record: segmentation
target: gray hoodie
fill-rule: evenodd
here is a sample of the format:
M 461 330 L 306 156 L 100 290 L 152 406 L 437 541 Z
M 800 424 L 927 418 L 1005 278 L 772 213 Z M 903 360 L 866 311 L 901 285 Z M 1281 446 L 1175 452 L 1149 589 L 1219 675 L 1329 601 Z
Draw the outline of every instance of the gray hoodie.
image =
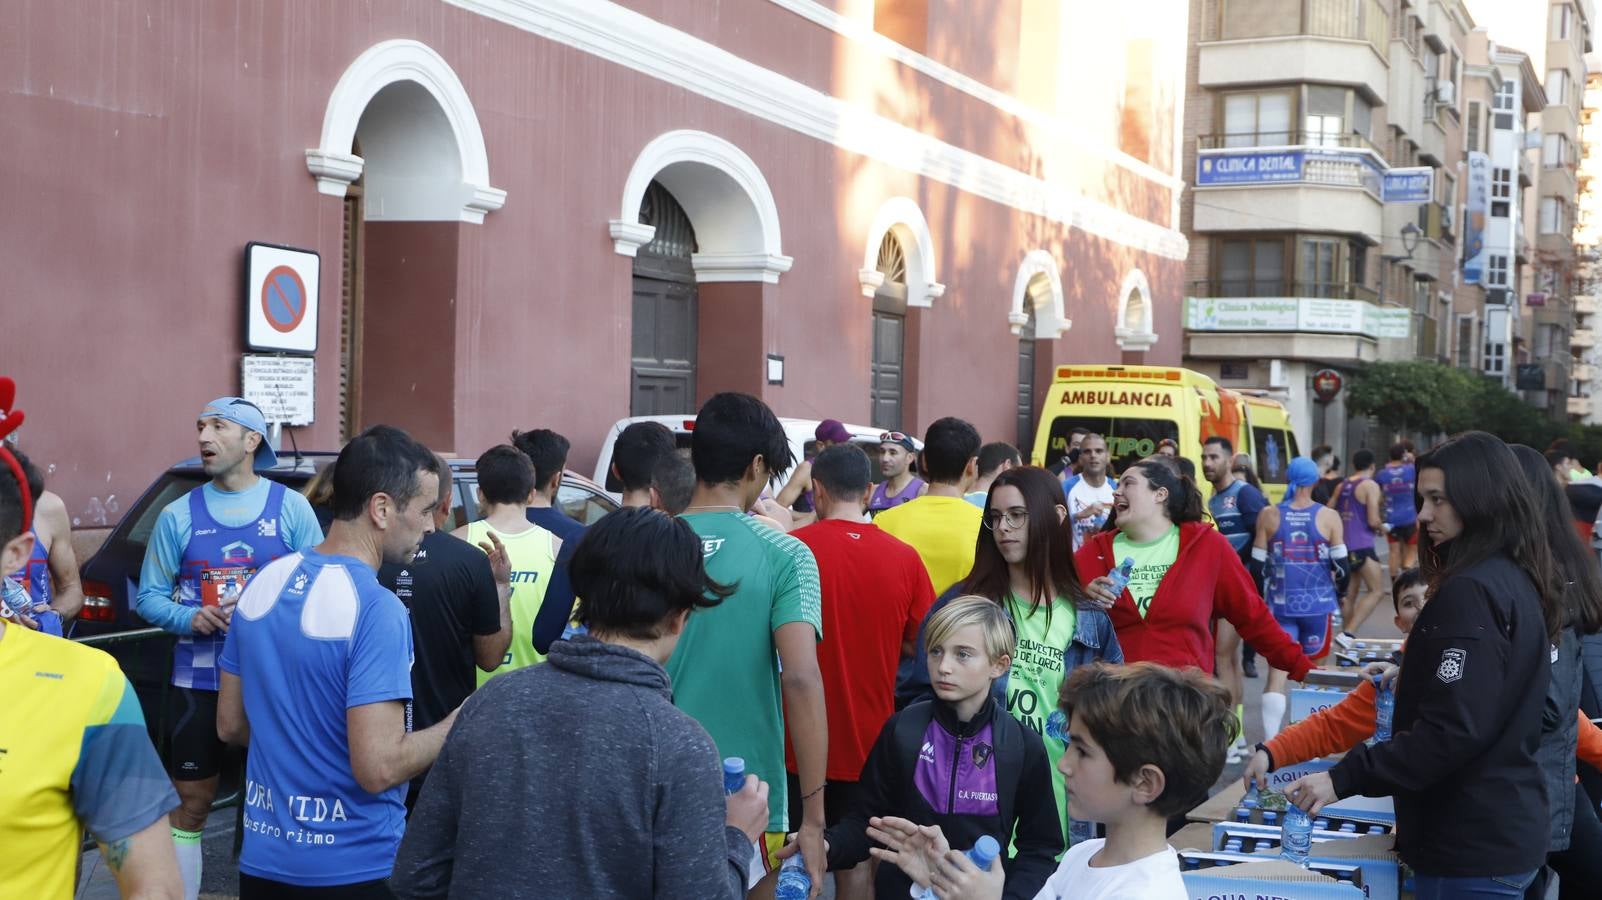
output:
M 548 663 L 500 675 L 478 690 L 464 705 L 425 784 L 401 846 L 390 884 L 397 897 L 678 898 L 701 900 L 744 898 L 752 843 L 737 829 L 727 826 L 720 760 L 712 740 L 697 722 L 671 704 L 670 680 L 659 663 L 633 650 L 582 636 L 552 644 Z

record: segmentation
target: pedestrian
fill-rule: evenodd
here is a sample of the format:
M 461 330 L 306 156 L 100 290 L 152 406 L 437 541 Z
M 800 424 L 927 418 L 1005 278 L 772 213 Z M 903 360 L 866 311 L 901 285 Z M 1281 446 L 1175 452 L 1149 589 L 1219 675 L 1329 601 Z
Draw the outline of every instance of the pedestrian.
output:
M 1065 483 L 1077 473 L 1077 463 L 1080 446 L 1084 436 L 1089 433 L 1088 429 L 1082 426 L 1074 426 L 1070 431 L 1067 448 L 1048 469 L 1056 476 Z
M 1211 674 L 1215 661 L 1211 619 L 1224 618 L 1271 663 L 1300 680 L 1313 666 L 1274 619 L 1230 543 L 1203 519 L 1201 495 L 1194 485 L 1166 461 L 1153 457 L 1136 463 L 1122 474 L 1109 529 L 1095 535 L 1075 556 L 1076 568 L 1090 598 L 1109 611 L 1126 660 L 1155 662 L 1177 668 L 1195 666 Z M 1123 591 L 1114 595 L 1107 574 L 1127 560 L 1133 563 L 1131 580 Z
M 1410 452 L 1404 443 L 1398 442 L 1389 449 L 1390 460 L 1374 475 L 1374 480 L 1381 488 L 1384 500 L 1386 539 L 1390 545 L 1389 572 L 1393 580 L 1401 570 L 1417 567 L 1417 532 L 1415 496 L 1416 468 L 1407 458 Z
M 1286 468 L 1290 496 L 1280 504 L 1265 509 L 1258 519 L 1252 553 L 1253 568 L 1275 620 L 1299 646 L 1304 656 L 1315 661 L 1328 654 L 1333 614 L 1337 609 L 1336 572 L 1349 564 L 1349 551 L 1344 542 L 1342 517 L 1327 507 L 1314 502 L 1311 495 L 1318 478 L 1317 465 L 1308 457 L 1295 457 Z M 1272 739 L 1279 731 L 1288 700 L 1286 693 L 1288 674 L 1275 667 L 1270 671 L 1260 707 L 1266 739 Z
M 1392 740 L 1352 748 L 1332 769 L 1301 778 L 1286 789 L 1287 799 L 1313 815 L 1341 797 L 1393 795 L 1396 814 L 1396 851 L 1415 873 L 1419 900 L 1469 895 L 1519 895 L 1532 882 L 1545 859 L 1551 828 L 1551 806 L 1537 754 L 1552 647 L 1563 627 L 1564 592 L 1545 526 L 1510 448 L 1484 432 L 1465 432 L 1417 458 L 1421 557 L 1432 597 L 1414 626 L 1396 683 Z
M 85 831 L 95 842 L 123 897 L 178 899 L 183 889 L 166 814 L 179 804 L 148 734 L 138 698 L 115 660 L 102 650 L 49 636 L 0 618 L 0 683 L 7 685 L 5 702 L 0 704 L 0 743 L 6 763 L 0 770 L 0 845 L 8 848 L 3 887 L 7 897 L 62 898 L 74 896 Z M 24 567 L 32 551 L 35 508 L 26 473 L 4 442 L 5 433 L 22 422 L 22 412 L 13 408 L 14 383 L 0 377 L 0 573 Z
M 332 471 L 332 460 L 325 460 L 317 463 L 313 476 L 302 488 L 300 492 L 307 500 L 314 512 L 320 529 L 325 533 L 332 523 L 332 498 L 333 494 Z
M 958 595 L 982 596 L 1006 610 L 1015 629 L 1018 646 L 1009 673 L 996 681 L 996 701 L 1034 733 L 1042 736 L 1049 763 L 1055 765 L 1065 751 L 1065 730 L 1049 721 L 1061 684 L 1074 669 L 1098 660 L 1121 663 L 1124 656 L 1108 614 L 1087 599 L 1072 562 L 1070 529 L 1055 479 L 1045 470 L 1024 466 L 1003 473 L 992 486 L 971 574 L 936 602 L 935 611 Z M 1056 820 L 1066 842 L 1090 838 L 1088 820 L 1076 814 L 1059 781 L 1053 780 Z M 921 670 L 901 688 L 907 698 L 923 698 L 931 690 Z M 1080 824 L 1078 836 L 1071 836 L 1071 818 Z
M 504 548 L 511 592 L 508 605 L 511 637 L 499 666 L 475 674 L 479 687 L 491 678 L 508 671 L 542 662 L 545 657 L 533 645 L 536 618 L 541 609 L 563 543 L 559 536 L 541 526 L 531 523 L 525 513 L 537 508 L 531 505 L 538 492 L 535 465 L 523 451 L 507 443 L 489 449 L 476 460 L 479 509 L 483 517 L 456 530 L 454 535 L 472 546 Z M 571 603 L 565 613 L 571 614 Z
M 665 425 L 654 421 L 637 421 L 626 426 L 614 441 L 606 486 L 608 490 L 619 489 L 622 507 L 652 507 L 657 504 L 652 494 L 653 475 L 660 460 L 677 453 L 674 435 Z
M 1547 863 L 1571 897 L 1581 895 L 1567 888 L 1602 884 L 1602 824 L 1598 823 L 1596 809 L 1576 782 L 1577 719 L 1584 671 L 1581 656 L 1581 636 L 1602 632 L 1602 578 L 1588 549 L 1571 527 L 1574 519 L 1564 492 L 1574 486 L 1553 478 L 1542 454 L 1524 445 L 1511 446 L 1528 483 L 1536 513 L 1544 518 L 1553 559 L 1564 587 L 1563 628 L 1552 649 L 1551 674 L 1547 686 L 1538 758 L 1546 775 L 1547 793 L 1552 815 Z M 1544 896 L 1547 870 L 1543 869 L 1530 893 L 1534 896 Z
M 1310 455 L 1320 469 L 1321 474 L 1319 483 L 1315 487 L 1313 494 L 1314 501 L 1326 505 L 1343 481 L 1340 457 L 1334 454 L 1329 445 L 1321 445 L 1314 449 Z
M 1261 492 L 1262 484 L 1256 473 L 1253 461 L 1247 453 L 1236 453 L 1231 471 L 1237 478 L 1244 481 Z
M 1051 766 L 1038 736 L 1004 711 L 993 684 L 1006 674 L 1018 650 L 1011 623 L 1002 608 L 985 597 L 958 597 L 930 617 L 927 627 L 928 652 L 924 662 L 935 693 L 894 714 L 881 728 L 861 774 L 862 796 L 845 819 L 828 831 L 830 869 L 858 866 L 871 856 L 893 864 L 877 866 L 874 896 L 882 900 L 906 898 L 915 883 L 927 887 L 929 880 L 910 857 L 900 862 L 871 843 L 896 846 L 894 835 L 932 826 L 964 849 L 986 834 L 1002 842 L 997 867 L 1004 871 L 1004 895 L 1008 900 L 1028 900 L 1042 887 L 1064 845 L 1056 805 L 1051 798 Z
M 576 540 L 583 535 L 584 526 L 556 506 L 571 443 L 565 437 L 546 428 L 522 432 L 514 431 L 510 443 L 528 456 L 535 470 L 535 490 L 530 499 L 526 512 L 526 520 L 553 534 L 562 541 Z
M 84 596 L 72 543 L 71 526 L 64 502 L 58 495 L 45 489 L 44 475 L 20 450 L 12 449 L 11 453 L 26 474 L 31 496 L 35 498 L 31 531 L 34 536 L 33 547 L 25 564 L 9 575 L 10 580 L 26 593 L 32 612 L 19 618 L 20 624 L 59 637 L 69 633 L 67 629 L 84 604 Z
M 239 397 L 221 397 L 204 406 L 196 421 L 201 469 L 210 480 L 163 507 L 151 534 L 140 573 L 135 611 L 148 623 L 178 636 L 173 653 L 168 736 L 169 770 L 182 804 L 170 814 L 186 900 L 197 900 L 202 874 L 201 836 L 216 795 L 225 746 L 217 734 L 218 660 L 238 597 L 255 572 L 275 559 L 317 545 L 324 535 L 305 497 L 255 473 L 276 466 L 277 456 L 266 439 L 267 423 L 259 407 Z
M 880 434 L 880 447 L 879 466 L 884 480 L 877 485 L 870 498 L 868 513 L 873 516 L 920 496 L 925 487 L 924 481 L 916 476 L 911 470 L 917 451 L 912 437 L 899 431 L 888 431 Z
M 1179 450 L 1177 442 L 1170 438 L 1164 438 L 1158 441 L 1155 454 L 1177 460 L 1180 456 Z
M 724 392 L 710 397 L 697 414 L 691 448 L 697 484 L 683 517 L 701 538 L 708 578 L 736 589 L 723 604 L 690 618 L 665 668 L 672 679 L 674 703 L 704 726 L 724 757 L 741 756 L 748 771 L 769 785 L 784 785 L 785 727 L 788 718 L 803 796 L 799 842 L 816 887 L 824 875 L 823 830 L 826 818 L 827 715 L 816 645 L 823 638 L 818 570 L 812 553 L 801 541 L 756 522 L 746 513 L 775 474 L 787 470 L 795 461 L 782 425 L 765 404 L 750 395 Z M 760 864 L 752 868 L 753 879 L 778 867 L 774 853 L 782 846 L 789 821 L 786 791 L 775 787 L 769 795 L 769 820 L 759 845 Z
M 399 429 L 381 425 L 367 429 L 342 448 L 334 468 L 334 522 L 325 542 L 268 564 L 246 587 L 218 663 L 223 671 L 217 714 L 217 736 L 248 747 L 242 814 L 243 843 L 239 858 L 241 900 L 281 900 L 305 897 L 384 898 L 392 896 L 387 885 L 403 829 L 406 783 L 432 764 L 457 713 L 421 731 L 407 729 L 413 649 L 406 607 L 376 580 L 379 565 L 411 561 L 434 525 L 433 512 L 439 497 L 439 458 Z
M 477 685 L 476 672 L 492 672 L 502 664 L 512 638 L 509 604 L 512 590 L 506 549 L 493 531 L 479 549 L 444 530 L 449 515 L 452 477 L 448 463 L 439 460 L 439 499 L 432 512 L 435 529 L 424 537 L 414 558 L 406 562 L 385 562 L 377 574 L 381 586 L 393 592 L 408 609 L 413 645 L 411 727 L 419 732 L 443 720 L 469 696 Z M 426 772 L 410 780 L 406 797 L 408 814 L 413 809 Z
M 1057 766 L 1075 800 L 1106 825 L 1106 837 L 1072 846 L 1034 900 L 1183 900 L 1192 896 L 1181 879 L 1178 853 L 1167 842 L 1167 824 L 1205 798 L 1224 767 L 1224 751 L 1239 726 L 1230 709 L 1227 689 L 1195 669 L 1177 670 L 1144 662 L 1126 666 L 1098 664 L 1080 669 L 1063 685 L 1059 704 L 1069 723 L 1070 749 Z M 909 871 L 917 869 L 942 900 L 993 900 L 1014 895 L 1000 865 L 982 873 L 937 827 L 909 828 L 910 822 L 885 822 L 875 832 L 887 848 L 874 854 Z
M 827 827 L 834 827 L 858 801 L 862 767 L 883 724 L 894 712 L 898 664 L 912 657 L 918 630 L 935 597 L 927 573 L 916 550 L 862 519 L 870 486 L 871 464 L 865 452 L 850 443 L 825 448 L 809 466 L 818 521 L 791 533 L 812 551 L 819 572 L 824 636 L 817 649 L 827 711 L 829 737 L 825 812 Z M 866 865 L 835 871 L 836 897 L 842 900 L 865 900 L 872 896 L 871 872 Z M 791 823 L 799 826 L 800 785 L 793 756 L 788 761 Z
M 1250 558 L 1250 547 L 1259 515 L 1268 503 L 1261 490 L 1235 475 L 1233 469 L 1234 447 L 1226 437 L 1214 435 L 1203 442 L 1202 472 L 1214 488 L 1207 507 L 1215 525 L 1246 564 Z M 1219 619 L 1215 626 L 1215 673 L 1231 691 L 1237 718 L 1243 718 L 1243 702 L 1245 675 L 1241 636 L 1227 619 Z M 1229 750 L 1228 761 L 1232 765 L 1247 756 L 1242 726 L 1236 742 Z
M 1003 442 L 993 442 L 981 446 L 978 455 L 978 476 L 970 491 L 963 497 L 969 502 L 983 509 L 987 500 L 989 489 L 997 476 L 1003 472 L 1023 464 L 1019 451 L 1010 444 Z
M 673 517 L 682 514 L 691 501 L 696 481 L 694 468 L 690 461 L 677 453 L 660 458 L 654 469 L 652 476 L 653 507 Z
M 1338 512 L 1342 520 L 1344 538 L 1350 554 L 1351 564 L 1348 589 L 1342 604 L 1342 631 L 1334 638 L 1342 650 L 1350 649 L 1356 641 L 1356 634 L 1385 596 L 1384 578 L 1387 570 L 1377 555 L 1376 542 L 1389 534 L 1384 512 L 1384 492 L 1375 480 L 1375 460 L 1373 452 L 1365 448 L 1354 452 L 1352 459 L 1354 470 L 1329 499 L 1327 505 Z
M 774 499 L 781 508 L 793 509 L 793 528 L 799 528 L 816 520 L 815 505 L 811 488 L 813 458 L 830 447 L 850 442 L 851 438 L 850 432 L 838 419 L 824 419 L 814 430 L 815 443 L 814 456 L 802 461 L 796 465 L 784 487 Z
M 940 593 L 967 576 L 972 567 L 983 512 L 962 498 L 977 475 L 977 455 L 981 445 L 980 435 L 972 425 L 960 419 L 947 417 L 935 420 L 926 431 L 919 465 L 928 481 L 924 495 L 879 514 L 874 520 L 883 531 L 911 545 L 922 558 L 935 590 Z
M 1065 487 L 1068 512 L 1072 522 L 1073 550 L 1077 553 L 1089 536 L 1101 530 L 1108 518 L 1112 508 L 1115 486 L 1110 474 L 1107 443 L 1103 435 L 1090 433 L 1081 440 L 1078 462 L 1079 472 Z
M 467 700 L 439 758 L 400 849 L 392 885 L 400 898 L 479 898 L 512 892 L 555 897 L 653 897 L 662 900 L 734 900 L 745 897 L 752 845 L 768 825 L 768 785 L 748 774 L 741 790 L 725 799 L 717 745 L 693 718 L 673 706 L 674 687 L 664 668 L 688 624 L 727 600 L 733 588 L 711 580 L 702 566 L 702 542 L 686 522 L 637 506 L 614 512 L 589 528 L 573 554 L 572 577 L 581 600 L 577 616 L 587 632 L 552 647 L 549 663 L 500 676 Z M 537 848 L 537 852 L 507 852 L 508 848 Z

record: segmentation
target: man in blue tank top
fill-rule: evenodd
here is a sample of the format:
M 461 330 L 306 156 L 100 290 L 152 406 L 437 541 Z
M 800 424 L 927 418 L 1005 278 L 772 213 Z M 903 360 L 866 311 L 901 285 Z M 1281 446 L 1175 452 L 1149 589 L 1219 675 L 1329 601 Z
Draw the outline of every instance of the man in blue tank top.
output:
M 201 834 L 216 792 L 224 747 L 216 732 L 218 677 L 217 662 L 235 605 L 249 578 L 268 561 L 320 543 L 323 535 L 308 500 L 279 483 L 259 478 L 254 469 L 271 469 L 277 457 L 266 439 L 267 423 L 257 406 L 238 397 L 222 397 L 206 405 L 196 420 L 201 467 L 211 480 L 169 504 L 159 514 L 141 570 L 136 610 L 143 619 L 178 636 L 172 672 L 173 697 L 168 766 L 182 804 L 170 815 L 187 900 L 198 896 L 201 867 Z
M 1406 443 L 1398 442 L 1389 449 L 1390 462 L 1376 472 L 1374 479 L 1381 489 L 1384 497 L 1385 521 L 1388 530 L 1387 539 L 1391 546 L 1389 564 L 1390 573 L 1393 580 L 1401 570 L 1417 566 L 1417 511 L 1415 501 L 1416 469 L 1409 458 L 1410 452 Z
M 1228 539 L 1244 564 L 1249 563 L 1249 552 L 1259 516 L 1267 504 L 1260 490 L 1233 474 L 1234 447 L 1226 437 L 1214 435 L 1203 442 L 1202 473 L 1215 490 L 1208 502 L 1209 512 L 1219 532 Z M 1242 641 L 1234 626 L 1224 619 L 1218 619 L 1215 626 L 1215 674 L 1230 690 L 1238 719 L 1244 714 L 1242 705 L 1247 662 L 1241 655 Z M 1229 752 L 1229 758 L 1236 762 L 1250 755 L 1243 728 Z
M 17 621 L 26 627 L 59 637 L 69 635 L 64 630 L 84 605 L 84 596 L 79 578 L 78 565 L 71 543 L 71 526 L 64 502 L 59 496 L 45 489 L 44 474 L 19 450 L 12 448 L 11 452 L 24 471 L 30 492 L 35 499 L 31 532 L 36 540 L 26 564 L 0 583 L 8 605 L 18 609 Z
M 1343 525 L 1340 515 L 1313 500 L 1313 490 L 1320 477 L 1317 464 L 1307 457 L 1296 457 L 1287 468 L 1287 480 L 1293 496 L 1276 506 L 1267 507 L 1259 517 L 1252 552 L 1252 570 L 1264 587 L 1264 595 L 1281 627 L 1300 644 L 1304 654 L 1315 660 L 1327 654 L 1333 613 L 1338 607 L 1336 576 L 1348 564 L 1348 551 L 1343 542 Z M 1277 735 L 1286 707 L 1287 673 L 1273 668 L 1269 676 L 1261 706 L 1266 740 Z

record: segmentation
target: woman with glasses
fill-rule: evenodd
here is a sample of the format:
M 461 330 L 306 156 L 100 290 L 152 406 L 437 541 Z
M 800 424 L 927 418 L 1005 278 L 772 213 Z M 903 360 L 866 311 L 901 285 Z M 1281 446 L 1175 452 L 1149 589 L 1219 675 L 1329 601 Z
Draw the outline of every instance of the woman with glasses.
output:
M 1017 467 L 998 474 L 989 491 L 971 573 L 937 601 L 930 614 L 958 596 L 973 595 L 989 599 L 1007 609 L 1016 630 L 1017 650 L 1008 674 L 996 680 L 991 691 L 1017 720 L 1042 736 L 1053 767 L 1066 749 L 1066 724 L 1056 706 L 1061 684 L 1073 669 L 1100 659 L 1115 664 L 1125 661 L 1111 621 L 1104 611 L 1087 600 L 1072 561 L 1070 527 L 1059 481 L 1047 470 L 1036 467 Z M 1067 805 L 1062 779 L 1052 779 L 1066 842 L 1069 838 Z M 914 686 L 923 696 L 931 696 L 926 665 L 912 666 L 921 683 Z M 915 663 L 922 663 L 922 635 Z M 1087 833 L 1073 836 L 1074 841 L 1093 836 Z
M 1168 460 L 1152 456 L 1125 470 L 1115 491 L 1114 508 L 1106 529 L 1089 539 L 1074 558 L 1080 577 L 1090 579 L 1085 592 L 1109 612 L 1123 650 L 1130 661 L 1151 661 L 1174 667 L 1194 666 L 1212 674 L 1216 660 L 1212 620 L 1224 618 L 1273 666 L 1300 681 L 1314 665 L 1275 620 L 1230 542 L 1204 519 L 1201 492 Z M 1126 560 L 1134 561 L 1128 587 L 1115 592 L 1108 575 Z

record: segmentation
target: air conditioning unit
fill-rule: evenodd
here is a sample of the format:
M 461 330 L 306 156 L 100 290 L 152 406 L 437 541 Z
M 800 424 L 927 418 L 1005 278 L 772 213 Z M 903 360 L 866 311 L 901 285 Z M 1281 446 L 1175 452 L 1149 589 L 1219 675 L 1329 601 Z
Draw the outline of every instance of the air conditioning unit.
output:
M 1437 102 L 1443 105 L 1451 106 L 1455 104 L 1455 84 L 1451 82 L 1445 82 L 1440 84 L 1435 93 L 1435 98 Z
M 1543 136 L 1540 128 L 1532 128 L 1525 131 L 1523 150 L 1534 150 L 1543 148 Z

